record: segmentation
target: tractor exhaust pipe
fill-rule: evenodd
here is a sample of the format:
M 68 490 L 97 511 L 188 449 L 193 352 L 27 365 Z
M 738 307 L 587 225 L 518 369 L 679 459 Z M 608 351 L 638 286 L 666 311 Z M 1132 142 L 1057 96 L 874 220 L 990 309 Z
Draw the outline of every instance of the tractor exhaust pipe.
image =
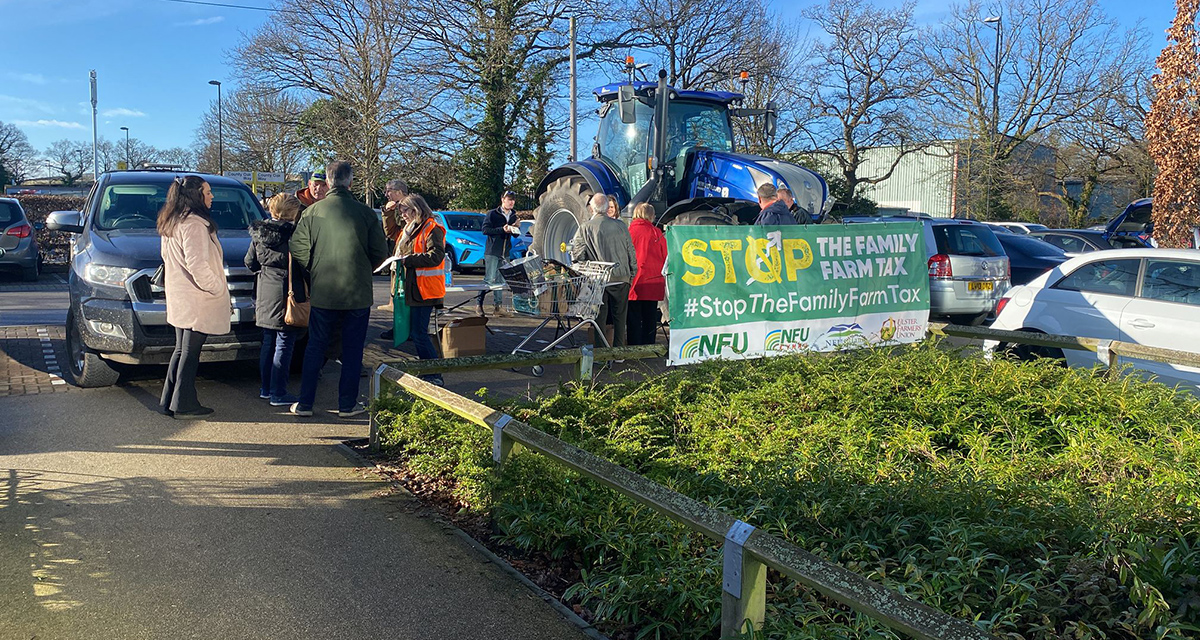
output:
M 661 179 L 664 170 L 663 165 L 663 157 L 666 152 L 667 139 L 666 130 L 669 103 L 670 99 L 666 71 L 661 69 L 658 73 L 658 81 L 655 93 L 654 135 L 648 169 L 651 173 L 646 183 L 632 197 L 626 208 L 624 217 L 631 217 L 633 208 L 638 204 L 652 200 L 662 200 L 660 191 Z

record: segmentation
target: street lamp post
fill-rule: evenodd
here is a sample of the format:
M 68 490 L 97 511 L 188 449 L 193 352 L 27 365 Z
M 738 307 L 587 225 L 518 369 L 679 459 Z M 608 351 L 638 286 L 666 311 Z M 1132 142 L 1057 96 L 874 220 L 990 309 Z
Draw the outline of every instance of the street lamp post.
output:
M 208 84 L 217 86 L 218 94 L 218 132 L 219 138 L 218 142 L 219 162 L 218 174 L 223 175 L 223 125 L 222 116 L 221 93 L 221 82 L 216 80 L 210 80 Z
M 126 170 L 132 170 L 131 161 L 130 145 L 129 132 L 129 127 L 123 126 L 119 129 L 125 132 L 126 142 L 125 140 L 126 160 Z
M 983 22 L 995 26 L 996 32 L 993 65 L 991 136 L 992 140 L 992 165 L 989 169 L 988 186 L 985 202 L 985 218 L 990 218 L 990 205 L 994 177 L 997 168 L 999 140 L 1000 136 L 999 125 L 999 92 L 1000 76 L 1002 67 L 1000 58 L 1002 44 L 1003 30 L 1002 15 L 985 17 Z

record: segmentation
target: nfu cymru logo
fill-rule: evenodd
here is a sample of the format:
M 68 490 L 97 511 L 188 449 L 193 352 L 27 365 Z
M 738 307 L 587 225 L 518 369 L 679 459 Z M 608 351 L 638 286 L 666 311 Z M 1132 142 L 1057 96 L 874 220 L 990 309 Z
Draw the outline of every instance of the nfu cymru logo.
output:
M 774 351 L 800 351 L 808 348 L 808 341 L 810 333 L 810 328 L 805 327 L 793 329 L 778 329 L 768 332 L 765 341 L 765 350 L 769 352 Z
M 748 345 L 748 336 L 746 332 L 736 333 L 718 333 L 695 336 L 685 342 L 680 349 L 680 360 L 688 360 L 721 355 L 728 350 L 740 355 L 746 352 Z

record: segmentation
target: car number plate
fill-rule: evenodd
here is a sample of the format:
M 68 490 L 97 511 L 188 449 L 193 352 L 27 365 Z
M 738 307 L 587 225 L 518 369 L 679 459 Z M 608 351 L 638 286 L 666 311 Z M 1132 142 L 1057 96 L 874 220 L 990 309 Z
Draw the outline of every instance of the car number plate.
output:
M 972 281 L 967 283 L 967 287 L 968 291 L 992 291 L 994 287 L 994 283 L 990 281 Z

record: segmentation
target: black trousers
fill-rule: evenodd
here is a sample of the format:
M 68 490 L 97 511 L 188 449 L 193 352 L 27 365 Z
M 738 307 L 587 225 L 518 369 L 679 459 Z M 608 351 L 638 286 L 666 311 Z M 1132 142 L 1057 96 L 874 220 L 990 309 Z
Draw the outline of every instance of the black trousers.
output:
M 597 319 L 602 325 L 610 322 L 613 326 L 613 346 L 625 346 L 627 342 L 627 311 L 629 302 L 628 297 L 631 285 L 627 283 L 611 284 L 605 288 L 603 296 L 603 303 Z
M 658 301 L 630 300 L 628 304 L 628 345 L 647 345 L 656 343 L 655 335 L 661 315 L 658 305 Z
M 201 408 L 196 394 L 195 383 L 202 347 L 208 335 L 188 329 L 175 327 L 176 341 L 163 388 L 159 409 L 185 413 L 195 411 Z

